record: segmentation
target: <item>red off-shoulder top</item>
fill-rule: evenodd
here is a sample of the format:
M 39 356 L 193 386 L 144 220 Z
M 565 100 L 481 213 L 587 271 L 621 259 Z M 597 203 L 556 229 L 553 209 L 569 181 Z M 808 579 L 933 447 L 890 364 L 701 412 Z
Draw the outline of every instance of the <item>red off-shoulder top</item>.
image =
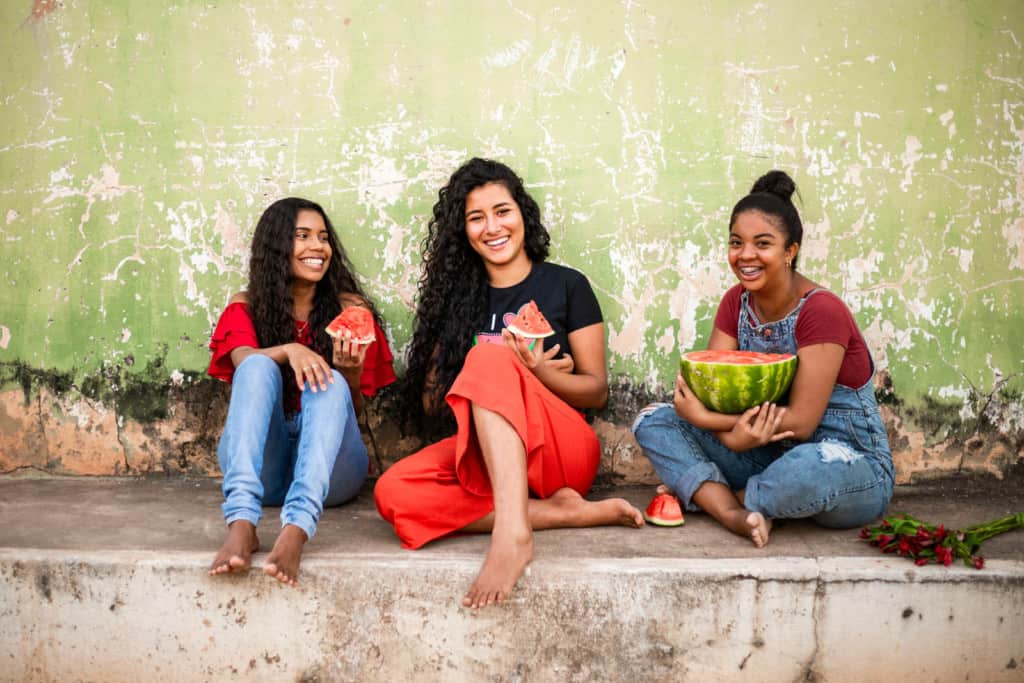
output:
M 259 347 L 256 331 L 245 303 L 237 302 L 228 305 L 221 315 L 209 344 L 212 354 L 208 374 L 216 379 L 231 382 L 235 369 L 230 357 L 231 351 L 241 346 Z M 376 339 L 367 352 L 360 382 L 360 393 L 367 397 L 373 397 L 378 390 L 396 381 L 396 376 L 393 369 L 393 357 L 384 331 L 374 322 Z M 307 346 L 311 346 L 311 337 L 306 322 L 295 321 L 295 341 Z

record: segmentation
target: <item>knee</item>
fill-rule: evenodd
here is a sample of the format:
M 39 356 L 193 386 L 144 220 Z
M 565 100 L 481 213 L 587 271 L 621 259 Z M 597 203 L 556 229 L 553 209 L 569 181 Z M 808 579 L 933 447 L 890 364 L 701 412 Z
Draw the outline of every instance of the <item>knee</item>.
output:
M 648 406 L 641 411 L 634 420 L 631 429 L 638 442 L 642 445 L 652 432 L 667 427 L 675 427 L 680 421 L 672 404 L 656 403 Z
M 320 392 L 345 405 L 352 403 L 352 390 L 347 381 L 337 369 L 331 369 L 331 376 L 333 380 L 333 384 L 329 384 L 327 392 Z
M 336 370 L 331 369 L 333 383 L 329 383 L 326 391 L 312 392 L 307 383 L 302 396 L 303 405 L 310 405 L 314 402 L 325 404 L 332 404 L 330 409 L 344 411 L 352 402 L 352 391 L 344 377 Z
M 394 464 L 379 477 L 374 487 L 373 493 L 376 506 L 380 515 L 389 523 L 393 524 L 396 516 L 396 507 L 397 501 L 401 500 L 401 479 L 396 473 L 396 468 Z
M 236 367 L 233 380 L 235 382 L 248 379 L 280 379 L 280 370 L 276 362 L 267 356 L 255 353 L 247 357 Z
M 280 369 L 276 362 L 266 356 L 259 354 L 252 354 L 244 359 L 236 368 L 232 381 L 232 400 L 239 398 L 249 400 L 259 397 L 266 397 L 271 399 L 279 395 L 283 387 L 283 382 Z

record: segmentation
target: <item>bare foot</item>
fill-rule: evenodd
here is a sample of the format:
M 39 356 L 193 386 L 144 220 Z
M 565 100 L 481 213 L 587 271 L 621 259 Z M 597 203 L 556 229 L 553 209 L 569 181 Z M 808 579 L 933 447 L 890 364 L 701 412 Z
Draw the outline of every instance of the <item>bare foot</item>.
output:
M 756 547 L 761 548 L 767 545 L 772 526 L 771 519 L 765 519 L 763 515 L 759 512 L 751 512 L 745 519 L 749 535 Z
M 476 609 L 493 604 L 501 604 L 510 594 L 513 587 L 534 557 L 534 546 L 532 533 L 527 531 L 526 535 L 497 532 L 493 533 L 489 550 L 479 573 L 462 601 L 464 606 Z
M 643 514 L 623 498 L 614 498 L 597 501 L 588 501 L 572 488 L 566 487 L 557 491 L 544 502 L 551 504 L 565 522 L 559 526 L 582 527 L 617 525 L 638 528 L 644 525 Z
M 254 525 L 244 520 L 236 520 L 229 525 L 227 536 L 210 567 L 208 574 L 212 576 L 228 573 L 245 573 L 251 568 L 251 555 L 259 549 L 259 543 Z
M 263 567 L 264 573 L 287 585 L 296 586 L 303 546 L 307 540 L 305 532 L 295 525 L 287 524 L 282 529 Z
M 743 508 L 736 508 L 722 513 L 718 519 L 725 527 L 737 535 L 749 538 L 757 548 L 762 548 L 767 545 L 773 521 L 765 518 L 760 512 L 752 512 Z

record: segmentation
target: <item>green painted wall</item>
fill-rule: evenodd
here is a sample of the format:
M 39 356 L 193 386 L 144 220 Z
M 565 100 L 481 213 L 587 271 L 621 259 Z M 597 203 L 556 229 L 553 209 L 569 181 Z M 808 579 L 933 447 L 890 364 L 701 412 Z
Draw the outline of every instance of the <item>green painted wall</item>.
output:
M 281 195 L 303 195 L 323 202 L 384 312 L 399 350 L 408 340 L 421 237 L 437 190 L 459 162 L 474 154 L 500 157 L 525 176 L 553 232 L 556 259 L 586 271 L 598 290 L 607 319 L 613 371 L 622 379 L 654 389 L 672 378 L 679 349 L 704 346 L 720 293 L 734 281 L 724 260 L 727 212 L 760 173 L 775 166 L 793 173 L 802 191 L 807 232 L 800 263 L 806 274 L 839 292 L 854 310 L 898 401 L 910 406 L 931 397 L 964 418 L 981 409 L 978 396 L 998 392 L 998 428 L 1021 434 L 1024 316 L 1024 4 L 1017 2 L 836 2 L 816 10 L 802 2 L 499 2 L 112 2 L 13 0 L 0 7 L 0 242 L 4 293 L 0 308 L 0 361 L 87 377 L 105 364 L 141 370 L 158 362 L 168 379 L 203 371 L 207 337 L 222 305 L 244 282 L 247 242 L 261 209 Z

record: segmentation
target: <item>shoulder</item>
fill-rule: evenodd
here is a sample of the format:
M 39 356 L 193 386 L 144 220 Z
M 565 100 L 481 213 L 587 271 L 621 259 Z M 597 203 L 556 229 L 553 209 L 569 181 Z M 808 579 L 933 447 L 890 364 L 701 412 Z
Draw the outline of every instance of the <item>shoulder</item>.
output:
M 819 313 L 834 316 L 841 316 L 852 315 L 844 301 L 832 291 L 822 288 L 818 288 L 818 290 L 808 296 L 804 304 L 804 310 L 809 313 Z
M 547 279 L 555 279 L 566 282 L 570 285 L 575 285 L 581 283 L 589 283 L 587 276 L 580 271 L 568 266 L 545 261 L 537 264 L 536 267 L 538 276 Z
M 834 341 L 848 348 L 850 341 L 860 335 L 859 328 L 853 315 L 842 299 L 832 292 L 820 288 L 805 300 L 796 322 L 796 333 L 799 346 L 824 341 Z
M 713 324 L 718 329 L 734 338 L 738 336 L 738 324 L 741 298 L 743 290 L 743 285 L 738 283 L 725 292 L 721 299 L 716 312 Z
M 247 292 L 243 291 L 233 294 L 229 300 L 228 304 L 249 304 Z
M 737 307 L 741 299 L 744 289 L 743 285 L 738 283 L 727 290 L 721 298 L 720 305 L 723 306 Z

